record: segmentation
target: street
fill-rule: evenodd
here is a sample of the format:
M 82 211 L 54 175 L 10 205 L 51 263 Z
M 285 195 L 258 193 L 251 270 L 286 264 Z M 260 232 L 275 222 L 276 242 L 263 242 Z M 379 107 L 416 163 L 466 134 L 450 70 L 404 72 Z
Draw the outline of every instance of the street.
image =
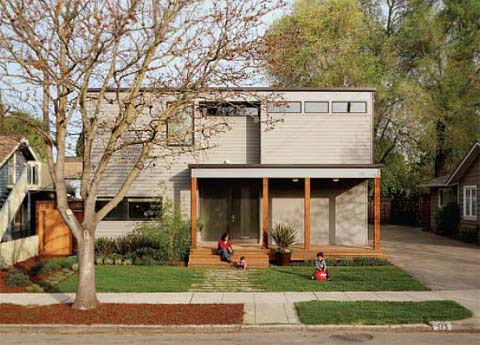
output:
M 457 345 L 480 344 L 480 333 L 392 333 L 361 331 L 356 332 L 350 331 L 305 331 L 303 332 L 251 332 L 229 333 L 201 334 L 134 335 L 110 335 L 106 334 L 56 335 L 32 334 L 1 334 L 2 345 L 16 344 L 29 345 L 27 344 L 43 345 L 68 344 L 85 345 L 101 344 L 108 345 L 112 344 L 119 345 L 126 344 L 130 345 L 143 344 L 168 344 L 208 345 L 213 344 L 220 345 L 283 344 L 293 345 L 298 344 L 376 344 L 383 345 L 387 344 L 394 345 L 418 344 L 447 345 L 453 344 Z

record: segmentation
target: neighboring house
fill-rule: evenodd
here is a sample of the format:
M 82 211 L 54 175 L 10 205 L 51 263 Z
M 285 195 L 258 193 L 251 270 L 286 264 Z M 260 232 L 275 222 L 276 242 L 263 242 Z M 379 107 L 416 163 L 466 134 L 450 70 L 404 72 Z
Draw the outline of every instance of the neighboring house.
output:
M 64 174 L 68 189 L 67 188 L 68 194 L 77 199 L 80 199 L 80 189 L 81 179 L 83 167 L 83 159 L 80 157 L 70 156 L 72 157 L 65 157 Z
M 431 228 L 436 231 L 437 225 L 435 221 L 435 214 L 449 203 L 456 203 L 459 209 L 460 215 L 459 227 L 464 229 L 479 230 L 479 218 L 480 206 L 478 194 L 480 187 L 480 141 L 477 141 L 471 148 L 467 154 L 453 172 L 449 175 L 440 177 L 419 186 L 430 188 L 431 222 Z
M 375 239 L 368 237 L 368 180 L 375 180 L 377 201 L 379 207 L 380 166 L 373 163 L 373 137 L 374 89 L 337 88 L 328 89 L 310 88 L 289 89 L 283 88 L 244 88 L 220 89 L 214 93 L 228 92 L 228 103 L 209 101 L 209 95 L 203 95 L 192 103 L 188 126 L 195 126 L 202 121 L 221 118 L 230 129 L 211 138 L 197 132 L 190 140 L 196 143 L 209 142 L 213 148 L 193 154 L 183 154 L 166 162 L 158 162 L 143 170 L 130 188 L 124 200 L 98 225 L 97 236 L 120 236 L 132 230 L 137 223 L 145 218 L 144 213 L 159 195 L 171 199 L 177 208 L 192 218 L 192 260 L 195 248 L 213 247 L 223 232 L 229 232 L 234 244 L 250 247 L 265 248 L 272 244 L 269 234 L 270 228 L 281 222 L 293 225 L 297 229 L 299 249 L 293 253 L 314 257 L 315 250 L 337 248 L 347 255 L 362 249 L 362 255 L 383 256 L 379 249 L 379 218 L 375 225 Z M 111 162 L 99 191 L 97 205 L 98 209 L 114 195 L 128 171 L 120 153 Z M 101 110 L 107 119 L 116 115 L 116 107 L 110 99 Z M 103 140 L 98 140 L 94 148 L 94 164 L 104 148 Z M 167 107 L 168 99 L 156 101 L 162 106 Z M 89 96 L 95 98 L 99 91 L 92 89 Z M 168 138 L 170 131 L 166 125 L 164 135 Z M 197 219 L 201 220 L 202 226 L 197 227 Z M 274 95 L 282 101 L 275 100 L 269 95 Z M 275 123 L 271 130 L 268 123 Z M 105 96 L 113 100 L 113 94 Z
M 0 135 L 0 252 L 0 256 L 8 265 L 36 255 L 38 251 L 38 239 L 35 233 L 35 227 L 33 214 L 34 202 L 38 195 L 39 190 L 51 187 L 51 180 L 46 169 L 42 165 L 26 139 L 21 135 Z

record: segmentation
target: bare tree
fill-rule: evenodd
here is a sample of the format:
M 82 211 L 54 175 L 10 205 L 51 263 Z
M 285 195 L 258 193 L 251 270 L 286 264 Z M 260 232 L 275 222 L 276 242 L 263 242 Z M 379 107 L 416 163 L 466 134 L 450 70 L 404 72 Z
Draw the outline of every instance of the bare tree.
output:
M 98 305 L 94 269 L 94 240 L 97 224 L 120 202 L 139 173 L 153 160 L 205 148 L 194 145 L 168 149 L 164 133 L 166 123 L 182 123 L 182 110 L 198 93 L 207 92 L 207 86 L 236 86 L 254 79 L 257 51 L 263 38 L 262 25 L 265 15 L 283 5 L 282 1 L 262 0 L 129 0 L 122 1 L 101 0 L 0 0 L 0 88 L 4 93 L 5 109 L 15 109 L 27 105 L 38 112 L 43 121 L 41 126 L 35 126 L 36 131 L 43 137 L 47 147 L 46 159 L 56 192 L 57 207 L 78 242 L 79 280 L 74 309 L 93 309 Z M 81 133 L 84 141 L 81 195 L 84 201 L 84 219 L 80 223 L 69 208 L 67 197 L 67 185 L 64 178 L 64 161 L 71 137 Z M 95 205 L 99 187 L 111 160 L 118 152 L 128 152 L 130 165 L 126 165 L 127 173 L 116 195 L 96 213 Z M 207 126 L 213 134 L 223 129 L 219 124 L 206 123 L 173 138 L 181 142 Z M 115 117 L 104 117 L 102 110 L 107 103 L 115 106 Z M 93 149 L 97 140 L 102 140 L 104 150 L 93 160 Z M 157 97 L 168 97 L 168 107 L 155 106 Z M 226 97 L 228 92 L 216 92 L 216 99 Z M 13 111 L 2 116 L 15 116 Z M 91 87 L 98 88 L 92 93 Z

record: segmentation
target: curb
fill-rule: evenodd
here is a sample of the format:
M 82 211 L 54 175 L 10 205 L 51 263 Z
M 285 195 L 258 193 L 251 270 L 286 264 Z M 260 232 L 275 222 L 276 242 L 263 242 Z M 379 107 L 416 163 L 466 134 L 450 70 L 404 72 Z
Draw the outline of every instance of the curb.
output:
M 360 330 L 371 331 L 408 332 L 454 332 L 459 331 L 480 332 L 480 325 L 469 323 L 430 322 L 427 324 L 403 324 L 381 325 L 314 325 L 292 324 L 253 324 L 231 325 L 111 325 L 107 324 L 91 325 L 81 325 L 63 324 L 59 325 L 43 324 L 0 324 L 0 334 L 11 333 L 17 333 L 36 334 L 40 333 L 51 334 L 140 334 L 191 333 L 227 333 L 250 332 L 293 331 L 323 331 L 346 330 L 356 331 Z M 439 324 L 444 325 L 439 327 Z

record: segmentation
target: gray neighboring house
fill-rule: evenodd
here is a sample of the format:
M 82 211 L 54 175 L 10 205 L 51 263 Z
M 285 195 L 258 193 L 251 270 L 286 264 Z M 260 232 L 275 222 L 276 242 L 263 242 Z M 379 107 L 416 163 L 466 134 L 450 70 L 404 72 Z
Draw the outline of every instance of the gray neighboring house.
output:
M 203 121 L 219 118 L 228 125 L 228 130 L 212 137 L 198 133 L 192 138 L 196 143 L 209 142 L 213 148 L 196 153 L 182 154 L 165 162 L 149 165 L 132 184 L 123 201 L 97 227 L 97 236 L 121 236 L 131 231 L 138 222 L 144 220 L 144 211 L 160 195 L 173 201 L 174 205 L 192 218 L 192 247 L 211 245 L 224 232 L 229 232 L 235 244 L 267 247 L 271 242 L 269 235 L 270 228 L 280 222 L 289 223 L 297 229 L 299 245 L 309 249 L 318 246 L 341 246 L 379 249 L 379 224 L 375 242 L 368 234 L 368 179 L 374 180 L 379 189 L 380 181 L 380 166 L 373 163 L 373 138 L 374 89 L 334 88 L 329 89 L 309 88 L 216 88 L 211 95 L 226 92 L 224 103 L 209 101 L 209 94 L 200 95 L 192 104 L 188 126 L 195 126 Z M 110 163 L 100 188 L 97 203 L 98 209 L 115 194 L 127 172 L 126 161 L 119 152 Z M 107 120 L 118 114 L 118 106 L 114 101 L 114 94 L 106 92 L 102 112 Z M 98 160 L 106 144 L 101 138 L 95 142 L 93 164 Z M 265 96 L 275 94 L 281 101 L 265 101 Z M 167 97 L 156 101 L 158 106 L 168 107 Z M 98 98 L 98 90 L 90 89 L 90 99 Z M 268 126 L 268 119 L 277 122 L 272 130 Z M 167 140 L 170 133 L 167 125 L 163 134 Z M 197 218 L 202 220 L 202 227 L 196 227 Z
M 35 233 L 35 226 L 33 217 L 34 201 L 38 191 L 42 190 L 46 187 L 51 187 L 51 180 L 46 169 L 42 165 L 37 156 L 23 135 L 0 135 L 0 259 L 8 265 L 21 261 L 38 254 L 38 239 Z
M 479 230 L 480 226 L 479 218 L 480 206 L 478 192 L 480 189 L 480 141 L 477 141 L 471 148 L 453 172 L 449 175 L 439 177 L 429 182 L 419 185 L 422 187 L 426 187 L 430 189 L 431 227 L 434 230 L 438 229 L 435 220 L 435 216 L 438 211 L 449 203 L 455 203 L 459 206 L 460 216 L 459 227 L 464 229 Z

